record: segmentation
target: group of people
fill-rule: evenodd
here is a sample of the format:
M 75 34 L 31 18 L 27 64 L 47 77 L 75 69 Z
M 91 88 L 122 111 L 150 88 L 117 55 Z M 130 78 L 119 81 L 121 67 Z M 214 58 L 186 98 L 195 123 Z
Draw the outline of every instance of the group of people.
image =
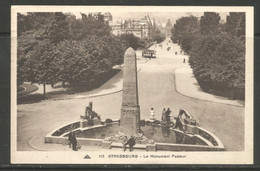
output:
M 196 125 L 196 121 L 192 116 L 182 109 L 181 108 L 177 117 L 175 117 L 176 122 L 175 123 L 175 128 L 179 129 L 183 131 L 184 129 L 184 125 L 187 124 L 192 125 Z M 166 111 L 166 108 L 163 108 L 162 114 L 161 117 L 161 124 L 164 125 L 169 125 L 171 121 L 171 112 L 172 112 L 170 108 L 169 107 Z M 155 113 L 154 108 L 151 108 L 150 113 L 150 120 L 156 120 L 155 117 Z
M 161 119 L 162 122 L 169 123 L 170 121 L 170 115 L 172 111 L 171 111 L 169 107 L 166 111 L 166 108 L 163 108 Z M 150 120 L 155 120 L 155 116 L 154 118 L 155 112 L 153 106 L 150 111 Z
M 167 110 L 164 108 L 163 109 L 161 119 L 162 123 L 165 124 L 169 124 L 170 122 L 170 117 L 171 111 L 169 107 Z

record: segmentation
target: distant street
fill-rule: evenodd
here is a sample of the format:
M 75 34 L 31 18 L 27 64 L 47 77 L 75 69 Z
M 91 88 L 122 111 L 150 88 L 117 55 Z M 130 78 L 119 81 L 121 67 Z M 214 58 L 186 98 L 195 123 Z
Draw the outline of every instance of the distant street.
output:
M 176 116 L 180 108 L 188 110 L 202 127 L 214 133 L 223 143 L 227 150 L 232 151 L 241 151 L 244 147 L 244 107 L 229 105 L 221 103 L 209 102 L 188 97 L 178 93 L 175 88 L 174 69 L 187 65 L 188 57 L 180 53 L 180 48 L 178 45 L 169 43 L 169 38 L 162 43 L 162 48 L 157 44 L 149 48 L 156 50 L 157 58 L 149 60 L 142 58 L 140 51 L 136 54 L 138 58 L 137 63 L 139 68 L 138 77 L 139 100 L 141 111 L 141 119 L 148 119 L 151 107 L 155 108 L 155 117 L 160 120 L 162 109 L 168 107 L 173 111 L 171 115 Z M 35 135 L 39 135 L 43 138 L 49 132 L 63 124 L 79 119 L 79 116 L 84 113 L 84 110 L 89 101 L 93 101 L 93 109 L 100 114 L 102 119 L 111 118 L 115 119 L 120 117 L 120 113 L 122 97 L 122 92 L 117 92 L 108 95 L 81 99 L 82 98 L 68 99 L 56 101 L 52 100 L 46 100 L 38 103 L 18 105 L 17 133 L 18 135 L 17 150 L 34 150 L 28 145 L 29 139 Z M 101 89 L 105 90 L 117 85 L 110 84 L 113 86 L 102 86 Z M 172 47 L 168 52 L 167 47 Z M 187 63 L 182 63 L 184 58 Z M 113 82 L 113 78 L 109 81 Z

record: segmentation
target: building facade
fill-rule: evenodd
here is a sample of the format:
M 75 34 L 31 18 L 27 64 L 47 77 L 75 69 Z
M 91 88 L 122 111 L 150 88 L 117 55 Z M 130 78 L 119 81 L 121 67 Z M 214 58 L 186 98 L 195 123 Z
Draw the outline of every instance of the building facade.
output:
M 149 38 L 150 35 L 153 29 L 155 28 L 154 23 L 155 23 L 154 20 L 151 20 L 148 15 L 141 19 L 130 19 L 124 20 L 120 22 L 111 22 L 109 23 L 111 27 L 112 31 L 112 34 L 119 36 L 122 34 L 132 34 L 140 38 Z

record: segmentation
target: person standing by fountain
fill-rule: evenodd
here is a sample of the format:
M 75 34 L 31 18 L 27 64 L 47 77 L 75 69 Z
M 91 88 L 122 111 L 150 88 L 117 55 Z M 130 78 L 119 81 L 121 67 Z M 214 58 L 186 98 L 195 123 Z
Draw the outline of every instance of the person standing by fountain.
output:
M 166 124 L 166 109 L 164 107 L 163 109 L 161 118 L 162 124 Z
M 169 107 L 166 112 L 166 121 L 168 125 L 170 122 L 170 115 L 171 111 Z
M 75 134 L 72 132 L 70 132 L 68 137 L 69 141 L 69 144 L 70 148 L 72 144 L 72 149 L 73 151 L 77 151 L 77 140 Z
M 150 120 L 155 120 L 154 115 L 155 115 L 154 108 L 151 108 L 150 113 Z
M 84 114 L 83 119 L 91 120 L 90 119 L 92 114 L 93 102 L 89 102 L 89 104 L 90 105 L 86 106 L 85 111 L 85 116 Z
M 176 124 L 174 128 L 177 129 L 181 130 L 181 131 L 185 132 L 185 126 L 183 125 L 185 125 L 182 118 L 183 113 L 181 112 L 179 112 L 179 115 L 175 118 L 176 120 Z

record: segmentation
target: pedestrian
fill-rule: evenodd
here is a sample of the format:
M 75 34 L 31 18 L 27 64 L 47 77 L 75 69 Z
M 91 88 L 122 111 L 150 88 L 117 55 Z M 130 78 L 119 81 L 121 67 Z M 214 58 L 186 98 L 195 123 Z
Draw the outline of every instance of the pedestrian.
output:
M 135 139 L 133 136 L 131 136 L 128 143 L 129 145 L 129 151 L 133 151 L 133 146 L 136 144 Z
M 72 149 L 73 151 L 77 151 L 77 140 L 74 132 L 70 132 L 68 137 L 69 141 L 69 144 L 70 148 L 72 144 Z
M 177 51 L 175 51 L 175 55 L 177 55 Z
M 166 124 L 166 109 L 164 107 L 163 109 L 161 118 L 162 124 Z
M 174 128 L 178 129 L 182 131 L 185 131 L 185 124 L 182 118 L 183 114 L 182 112 L 179 112 L 179 115 L 174 119 L 176 119 L 176 123 Z
M 154 115 L 155 115 L 154 108 L 151 108 L 150 113 L 150 120 L 155 120 Z
M 166 112 L 166 119 L 167 123 L 170 123 L 170 117 L 171 111 L 169 107 Z
M 125 136 L 124 135 L 123 140 L 122 142 L 124 151 L 126 150 L 126 147 L 128 140 L 127 136 Z
M 126 141 L 123 146 L 124 147 L 124 151 L 126 151 L 126 145 L 129 145 L 129 151 L 133 151 L 133 146 L 136 144 L 135 139 L 132 135 L 128 140 L 126 136 Z
M 154 127 L 153 122 L 151 122 L 150 127 L 150 132 L 152 136 L 154 133 Z
M 183 63 L 185 63 L 185 57 L 183 60 Z

